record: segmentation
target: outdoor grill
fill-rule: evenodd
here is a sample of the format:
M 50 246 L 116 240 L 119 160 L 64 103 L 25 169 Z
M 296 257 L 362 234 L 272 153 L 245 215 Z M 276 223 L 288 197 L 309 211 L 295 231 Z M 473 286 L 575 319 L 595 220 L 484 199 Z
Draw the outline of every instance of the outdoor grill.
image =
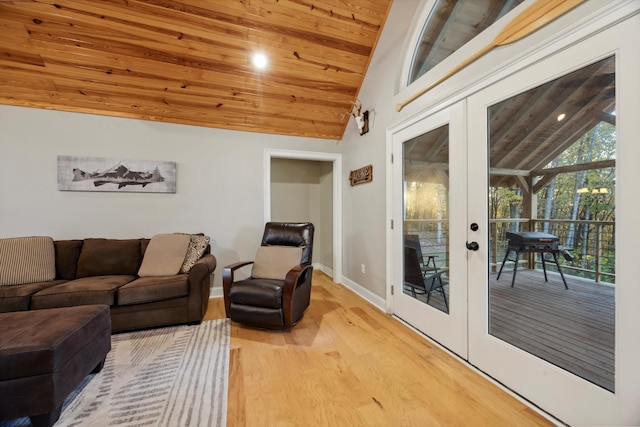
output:
M 508 246 L 514 250 L 522 252 L 542 252 L 547 251 L 549 252 L 558 250 L 558 237 L 554 235 L 540 232 L 506 232 L 506 237 L 509 241 Z
M 521 253 L 539 253 L 543 268 L 545 280 L 547 282 L 546 261 L 552 261 L 556 266 L 566 289 L 568 288 L 565 278 L 558 260 L 558 254 L 561 253 L 567 261 L 572 261 L 573 258 L 566 248 L 561 248 L 558 243 L 559 239 L 555 235 L 539 232 L 506 232 L 506 237 L 509 243 L 496 280 L 499 280 L 506 261 L 514 261 L 514 268 L 511 286 L 514 286 L 518 265 L 519 257 Z M 552 259 L 545 259 L 546 252 L 552 255 Z M 509 258 L 510 253 L 514 252 L 516 258 Z

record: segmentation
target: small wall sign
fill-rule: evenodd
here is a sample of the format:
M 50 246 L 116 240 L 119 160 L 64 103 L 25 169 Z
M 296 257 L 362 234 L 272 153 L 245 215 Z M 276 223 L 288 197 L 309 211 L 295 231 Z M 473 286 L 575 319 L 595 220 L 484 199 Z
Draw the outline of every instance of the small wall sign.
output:
M 372 164 L 364 167 L 351 171 L 349 177 L 350 185 L 353 186 L 364 183 L 372 181 Z

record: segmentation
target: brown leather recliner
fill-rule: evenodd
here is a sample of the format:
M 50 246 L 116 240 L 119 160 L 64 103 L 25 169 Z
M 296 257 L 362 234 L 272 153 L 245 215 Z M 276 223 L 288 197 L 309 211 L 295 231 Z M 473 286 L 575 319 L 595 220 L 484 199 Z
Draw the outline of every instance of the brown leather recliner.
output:
M 300 223 L 270 222 L 265 225 L 261 246 L 292 247 L 301 248 L 301 255 L 299 263 L 288 270 L 282 279 L 276 278 L 254 278 L 255 266 L 250 277 L 244 280 L 234 281 L 234 274 L 237 269 L 254 263 L 254 261 L 239 262 L 225 267 L 222 272 L 226 315 L 233 321 L 254 327 L 270 329 L 289 329 L 301 319 L 305 310 L 309 306 L 312 278 L 312 253 L 314 226 L 311 222 Z

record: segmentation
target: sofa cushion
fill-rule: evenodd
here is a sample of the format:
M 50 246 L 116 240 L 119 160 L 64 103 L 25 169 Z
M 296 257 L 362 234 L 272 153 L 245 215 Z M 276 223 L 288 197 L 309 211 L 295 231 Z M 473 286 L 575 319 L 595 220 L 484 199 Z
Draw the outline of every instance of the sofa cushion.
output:
M 115 304 L 116 300 L 116 293 L 118 288 L 134 280 L 136 277 L 132 275 L 111 275 L 107 276 L 98 276 L 81 278 L 41 290 L 32 296 L 31 301 L 31 309 L 39 309 L 83 305 L 102 304 L 111 306 Z
M 61 241 L 54 241 L 55 249 L 56 279 L 72 280 L 75 279 L 76 272 L 79 255 L 83 244 L 83 240 L 61 240 Z
M 117 294 L 117 304 L 121 306 L 151 302 L 180 297 L 188 295 L 188 274 L 180 274 L 178 275 L 146 277 L 142 277 L 131 282 L 119 288 Z
M 121 275 L 136 275 L 141 261 L 140 241 L 137 239 L 119 240 L 115 239 L 93 238 L 88 238 L 84 240 L 78 261 L 76 278 L 80 278 L 92 276 Z
M 0 239 L 0 286 L 5 285 L 17 285 L 51 280 L 55 279 L 55 254 L 53 238 L 44 236 L 34 236 L 32 237 L 8 238 Z
M 55 280 L 53 281 L 49 281 L 24 284 L 17 286 L 0 286 L 0 313 L 6 312 L 23 311 L 29 310 L 32 295 L 39 291 L 48 287 L 54 286 L 65 282 L 65 280 Z
M 190 235 L 190 241 L 186 256 L 179 273 L 188 273 L 196 262 L 202 257 L 206 249 L 210 242 L 210 238 L 207 236 L 199 234 Z
M 145 252 L 138 274 L 140 277 L 153 276 L 168 276 L 178 274 L 179 271 L 184 261 L 190 241 L 190 236 L 186 234 L 160 234 L 153 236 Z
M 272 279 L 284 280 L 288 271 L 295 266 L 300 264 L 302 253 L 302 248 L 298 247 L 284 246 L 259 246 L 254 262 L 251 275 L 253 278 Z

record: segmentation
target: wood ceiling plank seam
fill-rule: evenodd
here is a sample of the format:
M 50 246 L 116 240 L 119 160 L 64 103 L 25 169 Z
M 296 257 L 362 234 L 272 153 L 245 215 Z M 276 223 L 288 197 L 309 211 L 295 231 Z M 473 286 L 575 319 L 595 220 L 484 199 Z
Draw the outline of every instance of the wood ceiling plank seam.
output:
M 102 99 L 98 99 L 95 103 L 94 113 L 105 115 L 113 115 L 121 117 L 126 117 L 175 123 L 190 124 L 207 127 L 210 120 L 206 117 L 200 120 L 195 120 L 191 114 L 181 119 L 168 119 L 164 116 L 159 114 L 158 109 L 150 110 L 140 105 L 133 106 L 109 103 Z M 309 136 L 313 137 L 335 139 L 339 138 L 335 131 L 331 131 L 331 126 L 325 127 L 326 129 L 317 130 L 320 124 L 316 121 L 305 122 L 298 119 L 292 119 L 286 126 L 290 127 L 295 126 L 299 126 L 305 129 L 293 132 L 302 136 Z M 280 134 L 282 132 L 281 128 L 270 126 L 278 120 L 265 118 L 263 123 L 257 123 L 252 126 L 242 121 L 237 123 L 245 130 L 251 127 L 255 131 Z M 87 109 L 79 108 L 67 102 L 65 105 L 60 103 L 45 105 L 41 103 L 35 103 L 25 106 L 35 106 L 40 108 L 59 109 L 70 111 L 87 112 Z M 183 110 L 175 110 L 173 116 L 177 117 Z M 238 114 L 229 116 L 231 118 L 238 118 Z M 238 127 L 237 126 L 231 126 L 227 128 L 233 129 Z M 20 102 L 24 105 L 28 104 L 23 101 Z M 81 103 L 87 103 L 86 99 Z M 126 111 L 128 107 L 132 111 Z M 226 123 L 232 123 L 228 119 Z M 264 127 L 270 125 L 269 129 Z
M 91 49 L 77 48 L 72 51 L 65 49 L 54 42 L 45 40 L 40 43 L 40 47 L 51 64 L 66 64 L 63 60 L 65 57 L 69 67 L 77 66 L 86 69 L 94 69 L 98 71 L 111 74 L 117 72 L 117 69 L 126 70 L 126 74 L 131 75 L 135 75 L 132 69 L 137 67 L 142 70 L 146 69 L 155 71 L 155 76 L 163 78 L 167 75 L 173 75 L 170 73 L 160 73 L 158 69 L 158 62 L 151 59 L 143 58 L 135 58 L 131 56 L 107 53 L 97 53 Z M 176 67 L 176 69 L 168 71 L 184 74 L 191 74 L 196 73 L 200 75 L 206 70 L 186 68 L 180 65 L 167 64 L 165 67 Z M 142 74 L 147 78 L 150 74 Z M 183 82 L 183 78 L 175 81 Z M 195 79 L 195 75 L 189 77 Z
M 93 25 L 103 21 L 107 29 L 112 28 L 119 28 L 128 29 L 134 35 L 141 31 L 147 32 L 153 35 L 165 35 L 167 41 L 176 40 L 183 40 L 187 37 L 193 37 L 194 40 L 201 39 L 206 40 L 207 43 L 216 43 L 219 37 L 223 36 L 232 40 L 243 39 L 246 37 L 246 30 L 233 31 L 227 26 L 222 26 L 214 25 L 210 22 L 204 23 L 195 19 L 191 22 L 180 20 L 176 20 L 175 16 L 166 16 L 164 21 L 160 21 L 160 17 L 154 14 L 154 21 L 147 22 L 149 17 L 132 15 L 130 11 L 126 10 L 122 10 L 122 6 L 117 6 L 117 9 L 112 9 L 111 15 L 103 14 L 99 14 L 104 11 L 100 9 L 94 14 L 90 14 L 84 10 L 69 10 L 73 13 L 77 13 L 81 14 L 78 20 L 81 23 L 88 23 L 86 19 L 92 19 Z M 199 36 L 191 36 L 190 31 L 194 32 L 198 31 L 203 35 Z M 191 28 L 185 26 L 192 24 Z
M 31 89 L 36 89 L 41 88 L 47 91 L 55 91 L 57 89 L 52 79 L 48 78 L 43 78 L 37 79 L 33 78 L 25 79 L 23 72 L 13 73 L 5 71 L 0 81 L 0 87 L 7 88 L 5 92 L 16 88 L 27 87 Z
M 379 31 L 380 27 L 379 23 L 368 25 L 354 20 L 350 17 L 343 17 L 340 15 L 335 15 L 325 18 L 318 19 L 316 16 L 310 16 L 308 20 L 302 17 L 300 11 L 284 18 L 282 22 L 273 22 L 279 25 L 291 25 L 293 19 L 297 24 L 291 28 L 299 31 L 305 29 L 312 28 L 327 36 L 355 41 L 364 39 L 369 40 Z
M 273 25 L 290 28 L 294 32 L 298 32 L 307 30 L 311 28 L 320 32 L 326 37 L 330 37 L 343 40 L 357 41 L 362 40 L 370 40 L 379 30 L 379 24 L 368 24 L 361 22 L 355 21 L 351 18 L 345 18 L 341 19 L 340 15 L 334 15 L 330 17 L 322 18 L 311 15 L 304 15 L 304 11 L 291 9 L 291 14 L 279 16 L 269 16 L 269 22 Z M 259 31 L 265 32 L 263 28 Z
M 0 46 L 0 60 L 15 62 L 39 66 L 40 68 L 45 66 L 43 59 L 41 55 L 29 53 L 30 52 L 18 49 L 13 49 L 5 47 Z
M 156 61 L 160 64 L 170 64 L 201 69 L 245 75 L 249 78 L 253 73 L 247 69 L 246 71 L 219 61 L 206 60 L 203 58 L 184 56 L 180 57 L 173 56 L 162 50 L 146 48 L 141 48 L 134 44 L 123 42 L 115 43 L 112 39 L 110 45 L 107 40 L 95 37 L 86 37 L 81 41 L 76 41 L 73 45 L 85 48 L 87 51 L 102 52 L 107 52 L 114 55 L 121 55 L 133 58 L 147 59 Z M 34 40 L 39 39 L 34 34 Z M 60 43 L 65 41 L 58 39 Z
M 286 52 L 288 56 L 279 58 L 285 60 L 294 69 L 301 67 L 314 73 L 320 73 L 324 71 L 332 73 L 340 73 L 361 75 L 366 65 L 366 58 L 358 57 L 350 57 L 340 54 L 334 56 L 330 50 L 320 52 L 311 47 L 307 49 L 301 48 L 294 50 L 292 49 Z M 326 60 L 328 56 L 331 60 Z
M 144 38 L 150 42 L 156 43 L 158 39 L 158 35 L 165 35 L 162 39 L 164 47 L 174 45 L 182 49 L 185 49 L 185 43 L 180 41 L 184 33 L 177 31 L 161 32 L 161 27 L 155 26 L 147 26 L 149 29 Z M 112 22 L 106 24 L 112 24 L 110 27 L 105 28 L 105 35 L 112 35 L 119 32 L 120 36 L 130 40 L 138 39 L 138 42 L 141 42 L 141 34 L 140 25 L 130 25 L 127 20 L 126 27 L 118 31 L 116 30 L 117 26 L 113 26 Z M 83 26 L 75 25 L 72 31 L 66 25 L 61 24 L 62 28 L 72 34 L 76 34 L 80 36 L 86 34 L 97 35 L 95 31 L 91 31 L 88 27 L 85 31 Z M 207 39 L 208 45 L 218 45 L 223 48 L 226 44 L 219 43 L 214 39 Z M 192 51 L 198 51 L 198 49 L 191 48 Z M 131 28 L 131 31 L 126 31 L 126 28 Z M 83 24 L 85 21 L 78 21 Z
M 68 59 L 61 56 L 51 56 L 47 61 L 52 71 L 58 69 L 60 75 L 73 75 L 78 74 L 79 79 L 81 75 L 81 71 L 73 69 L 78 68 L 86 70 L 92 69 L 96 77 L 88 80 L 111 81 L 118 81 L 117 76 L 123 76 L 126 78 L 136 78 L 139 74 L 131 73 L 129 69 L 104 66 L 100 69 L 100 64 L 95 62 L 88 62 L 84 63 L 80 60 L 76 60 L 69 69 Z M 319 83 L 316 83 L 313 87 L 306 90 L 301 94 L 313 97 L 317 100 L 326 97 L 334 98 L 336 94 L 341 92 L 345 93 L 345 99 L 350 99 L 355 89 L 345 91 L 344 88 L 326 87 L 318 87 Z M 209 83 L 205 80 L 195 80 L 192 75 L 187 78 L 177 79 L 173 80 L 173 86 L 183 88 L 186 86 L 192 87 L 196 90 L 211 88 L 217 88 L 224 89 L 224 86 Z M 144 79 L 158 80 L 157 89 L 167 90 L 172 78 L 167 78 L 162 74 L 147 74 L 143 75 Z M 260 94 L 264 96 L 278 96 L 282 86 L 274 86 L 271 94 L 264 89 L 272 85 L 264 82 L 256 86 L 261 86 Z M 290 92 L 295 92 L 300 94 L 302 89 L 292 86 Z M 291 99 L 290 95 L 280 95 L 282 100 Z M 167 73 L 167 75 L 177 74 L 180 68 L 176 68 L 176 72 Z M 145 81 L 144 85 L 153 86 Z M 214 82 L 221 79 L 209 79 Z M 304 99 L 304 95 L 295 98 Z M 238 90 L 235 92 L 242 92 L 242 90 Z M 188 79 L 189 83 L 185 83 Z
M 75 77 L 78 81 L 93 82 L 98 82 L 106 84 L 124 84 L 132 87 L 140 86 L 162 91 L 166 93 L 180 93 L 181 89 L 176 89 L 176 85 L 184 85 L 184 80 L 174 80 L 174 89 L 170 90 L 165 77 L 148 75 L 143 82 L 136 84 L 130 75 L 115 69 L 106 77 L 102 71 L 96 71 L 96 78 L 90 79 L 86 78 L 83 73 L 73 69 L 69 70 L 64 64 L 57 66 L 51 62 L 51 76 L 68 77 Z M 310 104 L 326 105 L 337 109 L 351 98 L 351 94 L 347 94 L 342 102 L 336 100 L 335 93 L 327 94 L 327 90 L 310 89 L 301 96 L 294 97 L 279 93 L 280 86 L 274 86 L 269 93 L 263 85 L 259 88 L 245 88 L 241 90 L 233 90 L 234 95 L 248 94 L 278 101 L 296 102 L 301 105 Z M 187 85 L 190 91 L 200 92 L 205 91 L 224 94 L 230 94 L 229 87 L 205 81 L 192 81 Z
M 154 27 L 154 30 L 157 30 L 157 27 Z M 83 21 L 78 21 L 81 22 Z M 64 25 L 66 24 L 61 24 Z M 174 33 L 174 35 L 175 35 L 175 34 Z
M 238 35 L 242 37 L 244 37 L 244 32 L 245 34 L 246 29 L 242 28 L 244 29 L 240 32 L 238 32 Z M 171 22 L 175 22 L 175 18 L 172 18 Z M 226 34 L 224 34 L 227 36 L 230 34 Z M 228 33 L 228 31 L 226 32 Z
M 42 96 L 37 97 L 40 101 L 29 102 L 23 98 L 17 99 L 10 97 L 4 98 L 0 93 L 0 102 L 7 104 L 49 109 L 106 115 L 121 117 L 140 119 L 208 127 L 212 127 L 210 121 L 204 120 L 196 120 L 192 118 L 172 119 L 160 115 L 135 112 L 122 112 L 122 106 L 117 105 L 113 106 L 111 110 L 106 107 L 110 106 L 102 101 L 97 103 L 95 108 L 86 107 L 83 100 L 82 106 L 77 106 L 57 103 L 53 104 L 46 104 L 41 101 Z M 271 127 L 272 120 L 266 119 L 264 123 L 257 123 L 254 125 L 242 121 L 237 123 L 233 123 L 228 119 L 238 118 L 234 115 L 224 121 L 222 125 L 216 124 L 215 128 L 249 131 L 263 133 L 281 134 L 283 128 Z M 331 129 L 323 130 L 325 129 L 318 130 L 313 127 L 317 127 L 316 123 L 308 124 L 297 120 L 289 125 L 290 127 L 299 126 L 303 128 L 300 130 L 296 129 L 291 131 L 290 135 L 301 136 L 334 140 L 339 139 L 341 135 Z
M 250 28 L 254 31 L 264 31 L 268 33 L 285 34 L 297 39 L 312 41 L 319 45 L 328 45 L 341 46 L 342 50 L 366 56 L 370 55 L 372 51 L 370 46 L 355 42 L 342 40 L 338 38 L 312 32 L 305 27 L 296 28 L 292 27 L 299 21 L 295 20 L 287 25 L 276 25 L 263 22 L 266 20 L 260 20 L 239 16 L 234 16 L 217 11 L 208 10 L 195 6 L 184 7 L 180 12 L 188 13 L 223 22 L 230 24 L 235 24 L 241 28 Z M 179 2 L 168 0 L 150 0 L 145 3 L 171 9 L 175 7 Z
M 191 107 L 206 106 L 211 109 L 216 107 L 216 101 L 209 102 L 209 98 L 202 96 L 196 101 L 185 96 L 171 99 L 160 99 L 156 93 L 145 94 L 143 88 L 132 89 L 119 91 L 111 87 L 101 91 L 99 87 L 81 90 L 74 86 L 67 86 L 60 80 L 55 88 L 49 87 L 41 87 L 42 85 L 32 88 L 34 90 L 44 90 L 48 91 L 55 90 L 62 96 L 83 97 L 89 97 L 98 98 L 105 103 L 107 99 L 112 102 L 119 97 L 126 97 L 132 95 L 136 95 L 137 99 L 149 100 L 165 108 L 168 106 L 180 106 Z M 269 116 L 274 117 L 278 116 L 288 117 L 292 120 L 299 120 L 308 116 L 310 120 L 315 120 L 316 115 L 312 114 L 308 114 L 306 110 L 301 114 L 299 109 L 292 108 L 285 111 L 282 110 L 278 113 L 274 113 Z M 254 109 L 242 107 L 248 102 L 241 102 L 239 107 L 234 112 L 242 110 L 251 113 Z M 233 111 L 233 107 L 231 103 L 227 103 L 224 107 L 228 110 Z
M 243 74 L 238 68 L 216 61 L 200 61 L 200 58 L 176 58 L 161 51 L 149 49 L 139 50 L 135 45 L 131 45 L 127 43 L 121 43 L 117 46 L 109 45 L 103 40 L 94 38 L 90 41 L 87 37 L 81 44 L 92 43 L 84 47 L 88 51 L 94 51 L 98 50 L 97 45 L 108 47 L 108 52 L 114 55 L 121 55 L 156 61 L 158 62 L 213 71 L 223 72 L 233 75 Z M 270 73 L 269 78 L 274 80 L 291 81 L 291 77 L 285 74 L 281 75 L 274 73 Z M 311 84 L 316 85 L 318 81 L 297 80 L 303 85 Z M 55 41 L 51 41 L 51 36 L 47 34 L 44 40 L 40 41 L 55 43 Z M 253 72 L 248 70 L 244 72 L 249 77 L 254 76 Z M 40 39 L 36 34 L 33 39 Z M 106 53 L 107 48 L 101 50 Z M 326 79 L 331 81 L 335 79 Z
M 0 34 L 2 34 L 0 41 L 5 42 L 8 38 L 14 39 L 21 40 L 25 42 L 29 40 L 29 34 L 23 23 L 18 21 L 14 19 L 7 19 L 7 17 L 2 15 L 4 13 L 0 8 Z
M 149 43 L 157 43 L 161 40 L 165 44 L 169 46 L 180 46 L 184 49 L 184 42 L 181 42 L 179 32 L 174 36 L 165 33 L 149 31 L 145 31 L 134 27 L 125 27 L 93 24 L 85 21 L 78 25 L 74 24 L 71 26 L 67 24 L 43 20 L 39 23 L 27 22 L 25 25 L 31 34 L 38 33 L 55 35 L 60 38 L 81 39 L 86 36 L 95 37 L 119 39 L 123 39 L 140 44 Z
M 375 33 L 379 31 L 380 23 L 380 16 L 369 12 L 365 9 L 358 9 L 354 7 L 340 8 L 325 6 L 317 2 L 303 4 L 303 2 L 287 1 L 278 2 L 277 7 L 271 9 L 265 14 L 257 15 L 258 20 L 267 20 L 273 23 L 302 30 L 315 25 L 327 24 L 333 22 L 340 25 L 334 25 L 335 30 L 332 35 L 338 37 L 345 37 L 356 28 L 369 33 Z M 227 2 L 227 9 L 217 9 L 232 16 L 239 13 L 247 19 L 256 19 L 256 15 L 242 10 L 237 7 L 229 7 Z
M 208 97 L 200 94 L 185 95 L 171 98 L 160 96 L 157 92 L 141 87 L 123 87 L 111 85 L 104 85 L 96 84 L 90 88 L 77 89 L 73 79 L 59 79 L 56 86 L 61 93 L 78 94 L 95 99 L 109 99 L 109 102 L 113 102 L 117 99 L 126 99 L 133 94 L 137 103 L 147 103 L 147 105 L 158 105 L 163 108 L 172 107 L 178 107 L 195 108 L 197 113 L 199 107 L 206 107 L 206 111 L 214 111 L 220 100 L 212 100 Z M 315 118 L 320 116 L 312 110 L 301 110 L 297 108 L 291 108 L 286 110 L 273 108 L 270 118 L 278 117 L 289 120 L 305 120 L 322 122 Z M 237 102 L 235 107 L 232 102 L 224 105 L 226 110 L 234 111 L 233 109 L 247 113 L 254 114 L 255 107 L 246 107 L 253 105 L 255 101 L 248 99 L 244 102 Z M 257 98 L 258 103 L 261 98 Z
M 214 118 L 219 119 L 224 116 L 229 120 L 234 117 L 241 117 L 245 119 L 251 117 L 253 122 L 259 122 L 264 119 L 275 125 L 282 125 L 291 126 L 294 122 L 301 123 L 308 125 L 313 123 L 317 126 L 319 122 L 312 116 L 296 115 L 294 111 L 289 114 L 282 112 L 270 114 L 268 118 L 254 111 L 254 109 L 241 106 L 228 108 L 223 111 L 218 112 L 216 108 L 215 104 L 204 102 L 205 100 L 198 102 L 191 100 L 175 100 L 158 107 L 160 104 L 154 99 L 147 99 L 141 96 L 136 104 L 136 110 L 155 111 L 172 112 L 171 117 L 198 119 L 202 121 L 208 121 Z M 125 102 L 130 99 L 125 92 L 119 96 L 115 97 L 111 94 L 106 98 L 102 94 L 90 92 L 85 95 L 99 102 L 104 102 L 107 98 L 110 104 L 130 105 Z M 324 122 L 325 126 L 332 126 L 332 123 Z M 204 112 L 205 109 L 209 111 Z
M 168 14 L 161 13 L 166 9 L 154 7 L 143 2 L 129 1 L 125 2 L 103 1 L 90 0 L 86 1 L 70 0 L 56 0 L 54 7 L 66 16 L 70 14 L 88 18 L 111 19 L 117 22 L 134 26 L 139 25 L 143 26 L 148 25 L 152 28 L 163 28 L 156 25 L 158 21 L 169 23 L 181 22 L 185 18 L 189 18 L 193 19 L 201 25 L 203 21 L 196 15 L 192 15 L 182 14 L 175 10 Z M 166 21 L 162 20 L 166 17 Z
M 312 0 L 289 0 L 279 4 L 279 8 L 285 7 L 293 9 L 297 11 L 307 11 L 307 13 L 320 14 L 324 16 L 338 16 L 338 19 L 349 21 L 350 20 L 359 23 L 363 23 L 370 26 L 379 26 L 380 22 L 379 18 L 386 10 L 387 2 L 359 1 L 347 1 L 343 2 L 333 1 L 332 2 Z

